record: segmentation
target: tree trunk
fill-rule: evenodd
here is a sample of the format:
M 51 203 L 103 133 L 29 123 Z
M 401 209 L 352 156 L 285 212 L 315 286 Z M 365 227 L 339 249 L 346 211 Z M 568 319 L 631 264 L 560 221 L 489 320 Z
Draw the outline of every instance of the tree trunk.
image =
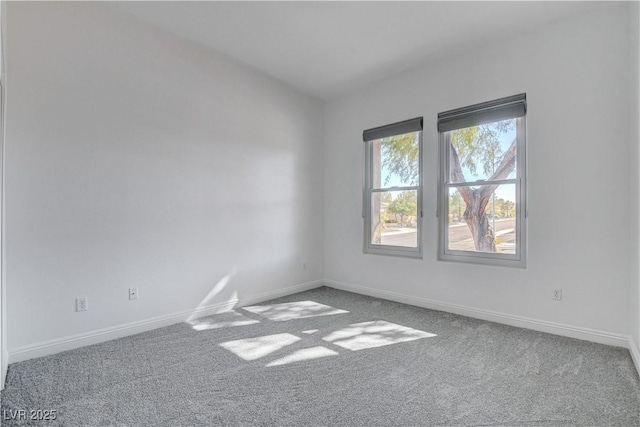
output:
M 464 216 L 466 222 L 472 235 L 476 251 L 487 252 L 496 252 L 495 239 L 495 235 L 485 211 L 488 202 L 488 198 L 482 197 L 482 193 L 478 190 L 471 190 L 471 203 L 469 203 L 465 211 Z

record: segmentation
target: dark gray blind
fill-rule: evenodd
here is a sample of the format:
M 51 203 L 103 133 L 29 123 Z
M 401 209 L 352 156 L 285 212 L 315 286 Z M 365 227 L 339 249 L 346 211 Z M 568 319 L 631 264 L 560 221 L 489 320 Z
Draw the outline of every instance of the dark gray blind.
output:
M 443 132 L 475 126 L 487 123 L 521 117 L 525 115 L 526 111 L 526 94 L 522 94 L 516 95 L 478 104 L 441 113 L 438 114 L 438 131 Z
M 363 131 L 363 137 L 364 141 L 370 141 L 388 137 L 398 135 L 419 131 L 422 131 L 423 127 L 423 118 L 421 117 L 416 118 L 396 123 Z

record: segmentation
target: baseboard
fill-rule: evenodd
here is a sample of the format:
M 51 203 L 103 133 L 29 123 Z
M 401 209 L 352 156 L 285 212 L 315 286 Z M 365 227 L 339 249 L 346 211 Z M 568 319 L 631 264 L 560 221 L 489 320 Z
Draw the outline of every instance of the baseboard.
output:
M 317 288 L 324 285 L 325 281 L 321 280 L 317 280 L 300 284 L 258 294 L 245 298 L 241 296 L 238 305 L 240 307 L 259 303 L 273 299 Z
M 9 350 L 8 360 L 9 364 L 57 353 L 85 346 L 99 343 L 183 322 L 195 314 L 199 317 L 220 313 L 233 309 L 238 302 L 237 298 L 229 301 L 209 305 L 195 310 L 186 310 L 114 327 L 102 329 L 86 333 L 78 334 Z
M 636 369 L 636 370 L 640 376 L 640 349 L 635 341 L 632 337 L 629 337 L 629 350 Z
M 597 330 L 535 319 L 465 306 L 437 301 L 403 294 L 375 289 L 363 286 L 330 280 L 324 280 L 325 285 L 337 289 L 394 301 L 435 310 L 442 311 L 479 319 L 542 332 L 614 346 L 628 348 L 630 347 L 629 336 Z M 634 360 L 638 368 L 637 356 Z
M 2 362 L 0 368 L 1 369 L 0 376 L 1 374 L 0 381 L 0 391 L 4 389 L 6 381 L 6 377 L 8 369 L 8 365 L 9 357 L 8 352 L 6 352 L 3 347 L 2 350 Z

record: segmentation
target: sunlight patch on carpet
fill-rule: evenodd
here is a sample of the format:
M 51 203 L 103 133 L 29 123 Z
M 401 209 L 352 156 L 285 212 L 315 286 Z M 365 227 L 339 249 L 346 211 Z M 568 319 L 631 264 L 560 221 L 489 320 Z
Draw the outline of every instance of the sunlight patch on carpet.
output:
M 293 302 L 269 305 L 265 305 L 245 307 L 243 309 L 253 313 L 261 315 L 272 321 L 284 321 L 321 316 L 349 313 L 348 311 L 317 303 L 313 301 L 299 301 Z
M 298 350 L 292 353 L 281 358 L 275 360 L 271 362 L 266 365 L 268 367 L 285 365 L 286 364 L 314 359 L 325 357 L 338 355 L 339 353 L 322 346 L 318 346 L 310 348 Z
M 353 324 L 333 332 L 323 338 L 323 340 L 353 351 L 384 346 L 409 341 L 437 336 L 437 335 L 385 321 L 379 320 Z
M 204 317 L 193 320 L 187 322 L 193 329 L 199 331 L 223 328 L 250 325 L 260 323 L 260 320 L 252 319 L 234 311 L 230 311 L 223 313 Z
M 259 359 L 298 341 L 302 339 L 292 334 L 284 333 L 280 334 L 270 335 L 253 338 L 229 341 L 218 345 L 232 352 L 241 358 L 247 361 L 251 361 Z

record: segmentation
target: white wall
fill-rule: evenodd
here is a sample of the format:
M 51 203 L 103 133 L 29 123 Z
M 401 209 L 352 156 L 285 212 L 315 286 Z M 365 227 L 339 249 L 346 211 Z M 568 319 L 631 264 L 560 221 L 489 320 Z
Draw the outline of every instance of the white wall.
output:
M 0 390 L 4 389 L 5 380 L 8 366 L 8 353 L 6 345 L 6 309 L 5 284 L 4 275 L 5 271 L 4 264 L 5 264 L 4 257 L 5 253 L 4 248 L 4 186 L 3 182 L 4 168 L 4 95 L 0 99 L 0 120 L 2 124 L 0 128 Z M 6 86 L 4 67 L 4 46 L 5 16 L 6 2 L 0 5 L 0 81 L 3 88 Z
M 622 345 L 627 340 L 622 336 L 630 334 L 630 269 L 638 259 L 630 254 L 638 238 L 630 224 L 637 219 L 627 214 L 637 200 L 637 183 L 628 183 L 638 159 L 630 142 L 629 89 L 629 4 L 605 7 L 594 13 L 562 21 L 519 38 L 450 57 L 407 72 L 325 105 L 325 277 L 335 286 L 388 297 L 447 307 L 496 319 L 502 315 L 539 320 L 539 325 L 566 325 L 584 331 L 598 330 Z M 436 181 L 437 177 L 437 112 L 523 92 L 527 93 L 529 240 L 527 269 L 492 267 L 437 261 Z M 363 254 L 361 213 L 363 152 L 361 130 L 424 115 L 424 260 L 415 260 Z M 560 303 L 551 299 L 553 288 L 563 288 L 563 299 Z
M 7 299 L 8 343 L 10 354 L 24 353 L 11 361 L 35 355 L 30 350 L 59 341 L 194 309 L 217 283 L 236 271 L 207 305 L 235 299 L 254 300 L 292 291 L 286 288 L 323 279 L 323 187 L 323 104 L 234 61 L 93 4 L 10 2 L 7 11 L 7 77 L 6 200 Z M 89 312 L 75 313 L 75 297 L 88 296 Z M 139 301 L 128 301 L 128 287 L 139 287 Z
M 631 141 L 635 143 L 635 154 L 630 157 L 636 159 L 630 181 L 636 184 L 633 210 L 630 216 L 634 225 L 633 232 L 635 246 L 632 252 L 635 262 L 631 262 L 632 272 L 632 295 L 630 299 L 631 303 L 631 328 L 632 344 L 635 348 L 631 349 L 637 367 L 640 367 L 640 238 L 640 184 L 640 130 L 640 2 L 634 2 L 631 6 L 631 10 L 629 14 L 631 31 L 630 56 L 631 62 L 630 66 L 631 88 L 629 92 L 632 98 L 630 113 L 632 129 L 631 134 Z

